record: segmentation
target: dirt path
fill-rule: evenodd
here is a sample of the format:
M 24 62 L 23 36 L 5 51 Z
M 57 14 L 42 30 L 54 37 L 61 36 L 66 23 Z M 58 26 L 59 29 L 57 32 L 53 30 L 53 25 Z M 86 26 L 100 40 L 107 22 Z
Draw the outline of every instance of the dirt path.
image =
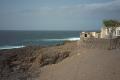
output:
M 79 53 L 62 61 L 61 63 L 54 65 L 47 66 L 43 68 L 42 69 L 39 79 L 40 80 L 120 80 L 120 50 L 111 50 L 113 51 L 101 50 L 94 49 L 84 50 L 83 48 L 82 52 Z

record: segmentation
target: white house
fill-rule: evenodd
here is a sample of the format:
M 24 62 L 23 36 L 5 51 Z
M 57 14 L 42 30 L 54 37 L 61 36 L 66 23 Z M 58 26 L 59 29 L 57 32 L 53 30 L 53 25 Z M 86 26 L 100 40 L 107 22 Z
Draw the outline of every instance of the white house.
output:
M 101 30 L 101 38 L 118 38 L 116 37 L 120 36 L 120 27 L 116 27 L 115 31 L 113 33 L 111 32 L 112 28 L 108 28 L 107 30 L 107 27 L 102 27 Z
M 81 38 L 100 38 L 100 33 L 96 32 L 81 32 L 80 35 Z

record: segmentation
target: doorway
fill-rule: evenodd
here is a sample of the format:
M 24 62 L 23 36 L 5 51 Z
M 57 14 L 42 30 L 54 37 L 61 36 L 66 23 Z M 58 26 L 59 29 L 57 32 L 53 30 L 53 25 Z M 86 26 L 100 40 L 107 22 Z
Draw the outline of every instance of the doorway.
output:
M 85 34 L 85 37 L 87 37 L 87 34 Z

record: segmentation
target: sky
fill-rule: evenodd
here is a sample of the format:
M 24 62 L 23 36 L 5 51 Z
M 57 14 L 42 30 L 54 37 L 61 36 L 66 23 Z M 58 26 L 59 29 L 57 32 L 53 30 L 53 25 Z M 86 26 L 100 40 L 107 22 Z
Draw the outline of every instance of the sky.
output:
M 102 21 L 107 19 L 111 19 L 120 20 L 120 0 L 0 0 L 0 30 L 98 30 L 103 26 Z

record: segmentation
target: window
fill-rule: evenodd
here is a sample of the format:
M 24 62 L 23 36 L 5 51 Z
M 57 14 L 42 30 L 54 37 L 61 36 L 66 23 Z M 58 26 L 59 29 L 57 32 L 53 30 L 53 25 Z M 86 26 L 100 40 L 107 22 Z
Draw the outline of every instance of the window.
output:
M 120 30 L 117 30 L 117 35 L 120 36 Z
M 87 37 L 87 34 L 85 34 L 85 37 Z

